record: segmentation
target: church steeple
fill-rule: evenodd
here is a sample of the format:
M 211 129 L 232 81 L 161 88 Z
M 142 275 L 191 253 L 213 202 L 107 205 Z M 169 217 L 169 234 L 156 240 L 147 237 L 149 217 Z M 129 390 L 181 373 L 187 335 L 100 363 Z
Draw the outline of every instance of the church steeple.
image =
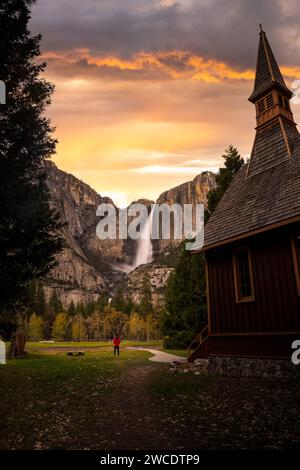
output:
M 266 34 L 263 30 L 260 24 L 261 29 L 260 34 L 256 72 L 254 89 L 249 99 L 253 103 L 263 94 L 275 87 L 290 98 L 292 96 L 292 92 L 287 88 L 278 65 L 268 41 Z
M 260 33 L 256 73 L 254 89 L 249 99 L 255 106 L 256 110 L 257 132 L 248 168 L 247 176 L 250 176 L 273 166 L 285 159 L 291 156 L 295 138 L 298 137 L 298 133 L 291 109 L 290 104 L 290 100 L 293 94 L 287 87 L 284 80 L 265 33 L 260 25 L 261 30 Z

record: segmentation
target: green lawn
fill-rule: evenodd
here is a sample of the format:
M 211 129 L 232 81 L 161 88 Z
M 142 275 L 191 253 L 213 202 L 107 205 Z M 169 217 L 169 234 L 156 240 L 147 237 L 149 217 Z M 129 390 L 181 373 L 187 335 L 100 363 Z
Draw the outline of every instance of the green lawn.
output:
M 95 428 L 95 409 L 101 407 L 101 402 L 106 400 L 108 395 L 114 392 L 117 388 L 120 377 L 126 375 L 126 371 L 132 367 L 151 364 L 147 359 L 151 354 L 146 352 L 121 350 L 120 358 L 113 356 L 111 347 L 106 348 L 102 347 L 98 352 L 86 352 L 84 357 L 69 357 L 64 353 L 52 354 L 30 353 L 23 359 L 11 360 L 5 365 L 0 365 L 0 388 L 1 392 L 0 411 L 0 449 L 56 448 L 73 447 L 74 433 L 79 435 L 93 433 Z
M 6 450 L 21 449 L 101 449 L 106 450 L 143 449 L 181 449 L 300 448 L 300 393 L 299 382 L 270 379 L 234 379 L 206 374 L 196 375 L 191 372 L 170 374 L 168 364 L 149 362 L 150 352 L 121 349 L 120 357 L 113 357 L 112 347 L 102 345 L 97 349 L 86 349 L 84 357 L 70 357 L 66 355 L 69 344 L 62 348 L 50 346 L 38 352 L 36 345 L 28 345 L 28 354 L 22 359 L 8 360 L 7 365 L 0 365 L 0 449 Z M 178 354 L 184 351 L 167 351 Z
M 110 341 L 84 341 L 80 342 L 72 341 L 58 341 L 54 343 L 32 342 L 28 341 L 26 344 L 26 350 L 38 349 L 47 348 L 70 348 L 74 347 L 79 348 L 79 347 L 84 348 L 94 348 L 107 347 L 113 343 Z M 136 341 L 126 340 L 121 342 L 121 346 L 125 347 L 130 346 L 134 346 L 153 347 L 162 348 L 162 340 L 152 341 Z
M 300 394 L 299 381 L 295 380 L 228 378 L 206 373 L 199 375 L 188 373 L 166 374 L 164 367 L 159 367 L 152 373 L 151 391 L 160 411 L 160 418 L 163 423 L 175 432 L 180 429 L 182 433 L 182 445 L 189 446 L 194 442 L 194 448 L 217 449 L 257 449 L 300 449 L 300 424 L 298 419 L 300 412 Z
M 188 350 L 176 349 L 177 350 L 173 349 L 164 349 L 162 350 L 166 352 L 167 353 L 172 354 L 183 357 L 188 357 L 189 353 L 188 354 Z

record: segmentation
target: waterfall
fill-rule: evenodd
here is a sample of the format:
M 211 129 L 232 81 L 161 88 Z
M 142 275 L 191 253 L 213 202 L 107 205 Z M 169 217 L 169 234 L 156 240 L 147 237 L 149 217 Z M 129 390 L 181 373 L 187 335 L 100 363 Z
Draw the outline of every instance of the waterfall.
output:
M 142 264 L 150 263 L 153 259 L 153 252 L 152 247 L 151 232 L 153 217 L 154 205 L 153 205 L 150 213 L 144 225 L 141 230 L 141 237 L 137 241 L 137 251 L 134 262 L 134 268 Z

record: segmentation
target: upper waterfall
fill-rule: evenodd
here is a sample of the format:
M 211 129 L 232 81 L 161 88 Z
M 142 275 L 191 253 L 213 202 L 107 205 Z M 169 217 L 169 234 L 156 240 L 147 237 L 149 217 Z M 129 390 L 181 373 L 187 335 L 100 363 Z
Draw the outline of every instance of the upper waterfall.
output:
M 133 263 L 134 267 L 144 264 L 150 263 L 153 259 L 153 252 L 151 236 L 152 223 L 153 219 L 154 205 L 153 205 L 147 219 L 144 224 L 141 230 L 140 237 L 137 241 L 137 252 Z

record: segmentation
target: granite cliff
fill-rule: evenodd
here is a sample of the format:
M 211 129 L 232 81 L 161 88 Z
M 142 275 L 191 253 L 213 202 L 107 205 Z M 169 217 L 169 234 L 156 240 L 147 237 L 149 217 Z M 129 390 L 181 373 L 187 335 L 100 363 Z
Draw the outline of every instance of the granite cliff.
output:
M 194 205 L 203 203 L 206 209 L 207 205 L 207 193 L 216 186 L 215 177 L 214 173 L 207 171 L 198 175 L 191 181 L 184 183 L 162 193 L 158 198 L 156 202 L 159 204 L 169 204 L 167 205 L 179 204 L 182 206 L 185 204 L 190 204 Z M 165 240 L 161 239 L 159 242 L 159 253 L 160 253 L 171 244 L 176 245 L 180 244 L 181 240 L 172 239 L 170 240 Z M 193 213 L 193 223 L 195 223 L 195 210 Z
M 107 290 L 106 284 L 101 272 L 109 267 L 109 263 L 117 259 L 124 259 L 123 247 L 119 240 L 99 240 L 96 236 L 96 226 L 99 220 L 96 215 L 96 207 L 102 203 L 114 203 L 109 198 L 100 196 L 86 184 L 69 174 L 58 169 L 52 162 L 48 162 L 46 168 L 48 185 L 50 192 L 53 207 L 59 212 L 62 222 L 67 224 L 62 233 L 67 248 L 58 256 L 58 263 L 56 267 L 44 281 L 45 289 L 47 298 L 55 290 L 65 306 L 72 301 L 77 302 L 95 300 L 103 292 Z
M 94 300 L 105 290 L 112 297 L 118 287 L 124 287 L 126 294 L 138 302 L 140 300 L 142 281 L 145 272 L 149 275 L 153 298 L 156 303 L 162 302 L 163 296 L 163 289 L 171 272 L 174 268 L 176 257 L 176 247 L 181 242 L 177 240 L 160 240 L 154 244 L 154 262 L 134 268 L 138 245 L 135 240 L 112 239 L 99 240 L 96 234 L 96 227 L 100 219 L 96 214 L 97 207 L 102 203 L 114 204 L 110 198 L 101 196 L 86 184 L 73 176 L 60 170 L 51 162 L 47 162 L 46 166 L 47 180 L 50 192 L 52 204 L 59 212 L 62 222 L 67 223 L 62 233 L 66 243 L 66 248 L 58 257 L 58 264 L 44 281 L 45 291 L 48 299 L 54 289 L 66 307 L 72 301 L 76 302 Z M 191 181 L 180 185 L 161 194 L 156 202 L 160 204 L 165 203 L 171 205 L 175 203 L 183 204 L 206 203 L 207 192 L 215 186 L 215 175 L 210 172 L 203 172 Z M 151 201 L 143 199 L 136 202 L 144 203 L 150 211 Z M 170 264 L 170 248 L 172 253 Z

